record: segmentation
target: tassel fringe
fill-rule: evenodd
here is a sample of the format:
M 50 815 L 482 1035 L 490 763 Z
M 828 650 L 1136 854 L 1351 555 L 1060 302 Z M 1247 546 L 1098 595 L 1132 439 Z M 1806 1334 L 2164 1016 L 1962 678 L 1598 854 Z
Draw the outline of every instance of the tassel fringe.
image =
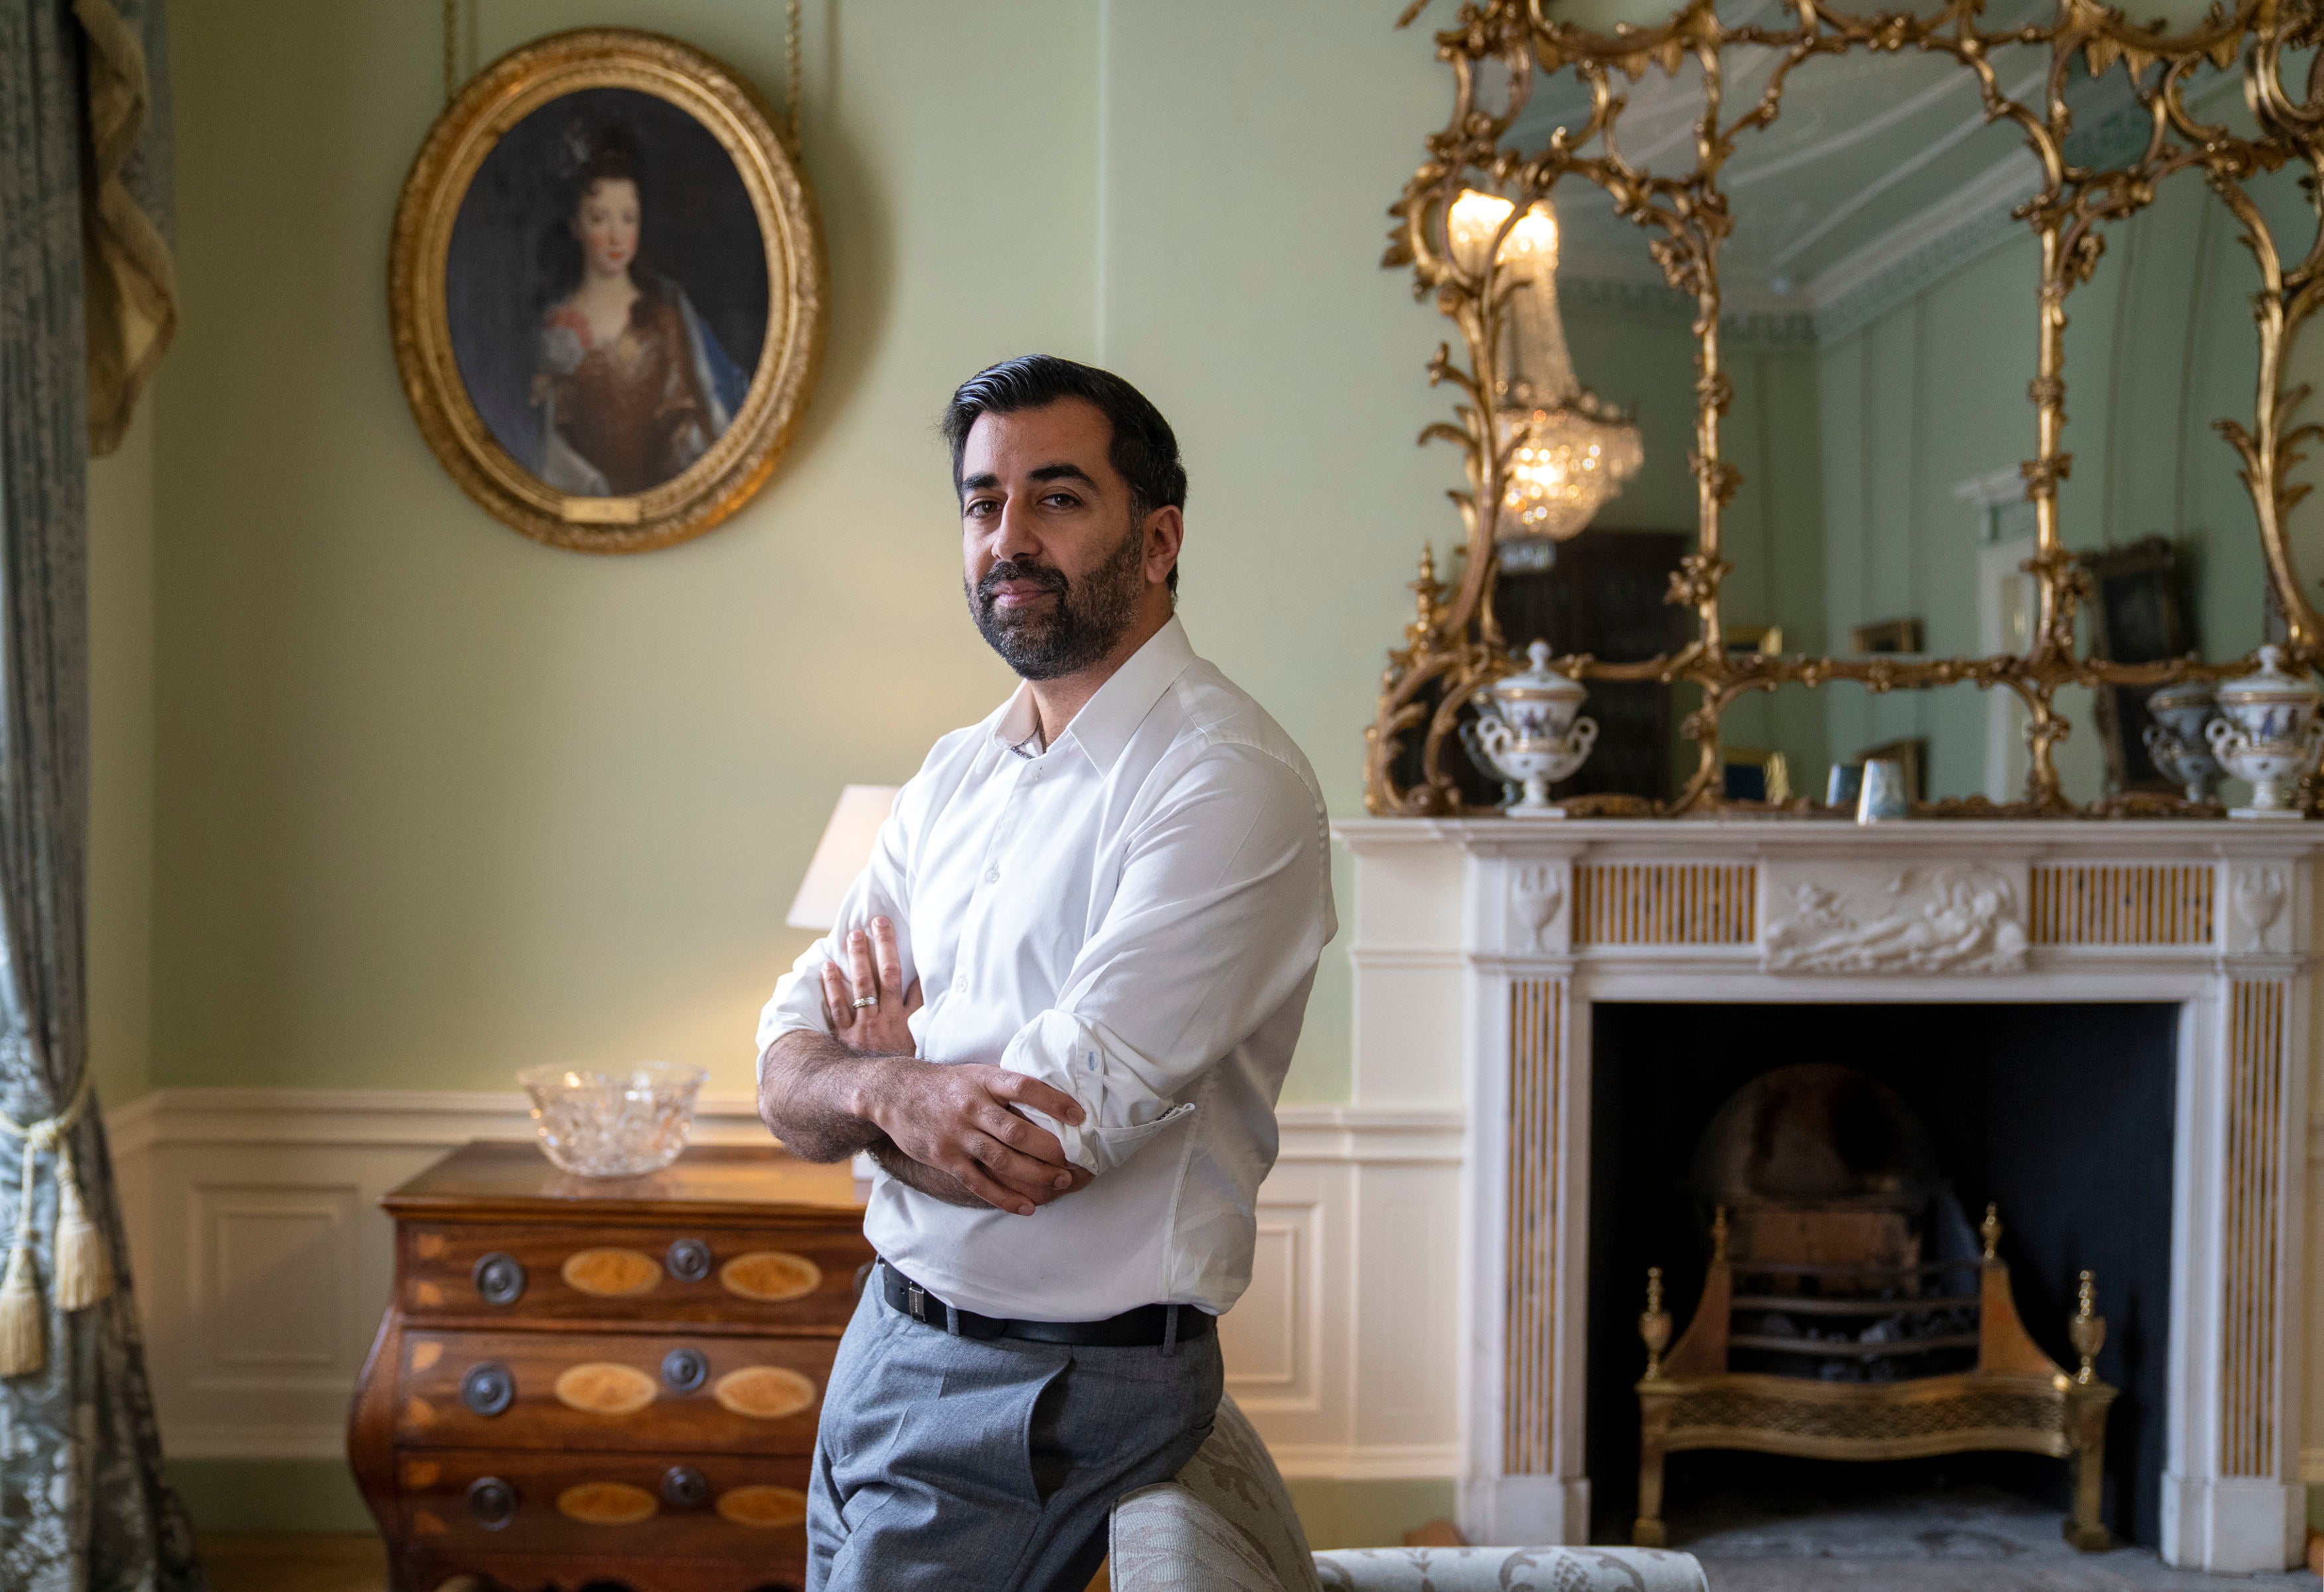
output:
M 12 1248 L 4 1282 L 0 1280 L 0 1377 L 13 1377 L 38 1371 L 43 1367 L 42 1306 L 33 1278 L 30 1244 L 21 1239 Z
M 74 1160 L 69 1146 L 60 1146 L 57 1173 L 59 1211 L 54 1240 L 54 1289 L 59 1308 L 69 1312 L 84 1309 L 106 1298 L 113 1292 L 114 1277 L 104 1237 L 89 1219 L 78 1186 Z
M 76 1178 L 70 1138 L 91 1099 L 91 1079 L 85 1067 L 80 1082 L 63 1111 L 30 1124 L 19 1124 L 0 1114 L 0 1136 L 21 1141 L 19 1162 L 20 1191 L 5 1277 L 0 1277 L 0 1379 L 39 1372 L 45 1363 L 44 1310 L 33 1265 L 34 1199 L 39 1163 L 43 1155 L 54 1155 L 58 1198 L 52 1251 L 52 1281 L 61 1311 L 83 1309 L 111 1293 L 114 1279 L 104 1236 L 90 1219 Z

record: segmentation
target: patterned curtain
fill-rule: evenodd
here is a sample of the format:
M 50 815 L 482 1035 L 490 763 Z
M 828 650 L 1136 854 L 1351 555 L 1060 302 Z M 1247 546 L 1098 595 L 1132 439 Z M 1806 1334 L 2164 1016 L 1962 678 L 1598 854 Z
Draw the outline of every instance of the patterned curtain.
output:
M 86 1088 L 84 916 L 88 726 L 85 484 L 90 446 L 115 442 L 175 322 L 165 235 L 166 119 L 152 87 L 161 80 L 161 0 L 0 0 L 0 1240 L 10 1251 L 0 1295 L 0 1587 L 9 1592 L 194 1592 L 203 1585 L 184 1514 L 161 1478 L 159 1448 L 102 1119 Z

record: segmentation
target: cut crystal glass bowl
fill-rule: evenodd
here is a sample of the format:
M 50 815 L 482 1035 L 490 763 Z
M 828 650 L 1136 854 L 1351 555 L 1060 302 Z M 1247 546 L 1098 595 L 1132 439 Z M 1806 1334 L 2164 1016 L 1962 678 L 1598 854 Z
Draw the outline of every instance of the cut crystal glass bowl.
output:
M 673 1162 L 684 1149 L 698 1091 L 708 1073 L 700 1066 L 650 1061 L 624 1070 L 606 1072 L 550 1065 L 525 1069 L 517 1076 L 531 1100 L 530 1114 L 545 1153 L 558 1168 L 586 1176 L 632 1176 L 659 1170 Z

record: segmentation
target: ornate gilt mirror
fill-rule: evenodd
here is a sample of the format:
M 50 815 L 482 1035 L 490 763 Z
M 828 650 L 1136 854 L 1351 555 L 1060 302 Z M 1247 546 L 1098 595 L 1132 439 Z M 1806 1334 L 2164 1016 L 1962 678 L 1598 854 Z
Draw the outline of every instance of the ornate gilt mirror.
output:
M 1452 410 L 1431 432 L 1465 459 L 1461 537 L 1441 562 L 1425 554 L 1405 644 L 1392 652 L 1367 759 L 1367 804 L 1375 814 L 1453 814 L 1497 809 L 1505 791 L 1472 750 L 1477 699 L 1545 640 L 1601 724 L 1592 760 L 1562 789 L 1577 815 L 1826 814 L 1827 769 L 1873 755 L 1899 760 L 1926 814 L 2216 816 L 2158 770 L 2141 733 L 2154 688 L 2242 674 L 2268 640 L 2301 669 L 2324 661 L 2311 569 L 2324 552 L 2324 511 L 2300 507 L 2320 410 L 2302 403 L 2324 340 L 2301 336 L 2324 278 L 2316 185 L 2324 130 L 2324 5 L 2256 0 L 2178 23 L 2135 24 L 2087 0 L 1962 0 L 1924 11 L 1853 15 L 1805 0 L 1700 0 L 1655 25 L 1584 29 L 1551 0 L 1474 0 L 1435 43 L 1452 77 L 1452 113 L 1396 206 L 1388 254 L 1459 331 L 1428 368 Z

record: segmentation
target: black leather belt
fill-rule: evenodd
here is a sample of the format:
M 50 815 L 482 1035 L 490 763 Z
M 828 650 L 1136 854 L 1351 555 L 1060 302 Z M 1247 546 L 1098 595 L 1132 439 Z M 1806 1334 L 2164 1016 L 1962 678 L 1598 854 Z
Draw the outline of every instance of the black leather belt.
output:
M 879 1266 L 883 1298 L 890 1307 L 916 1321 L 962 1337 L 982 1340 L 1008 1337 L 1031 1341 L 1089 1347 L 1160 1347 L 1172 1340 L 1172 1315 L 1176 1315 L 1175 1341 L 1198 1340 L 1215 1327 L 1214 1317 L 1193 1305 L 1148 1304 L 1101 1321 L 1060 1322 L 994 1318 L 952 1307 L 882 1260 Z

